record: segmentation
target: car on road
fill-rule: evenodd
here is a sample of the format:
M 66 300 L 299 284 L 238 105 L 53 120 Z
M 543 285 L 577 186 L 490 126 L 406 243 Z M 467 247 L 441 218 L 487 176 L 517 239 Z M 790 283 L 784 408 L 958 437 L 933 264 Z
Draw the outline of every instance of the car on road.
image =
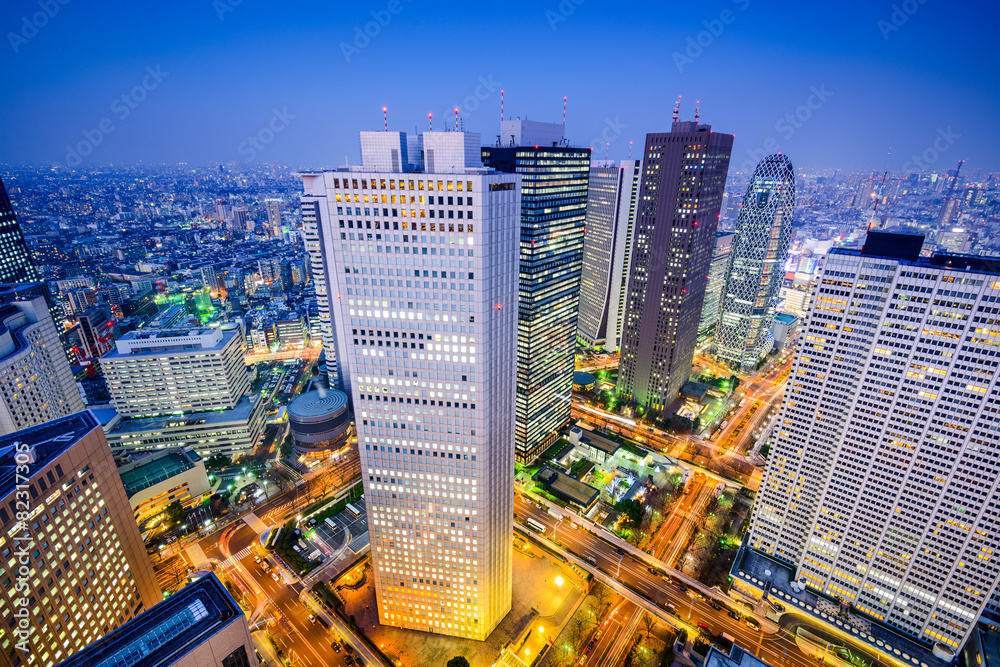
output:
M 345 659 L 345 664 L 349 666 L 354 665 L 354 659 L 350 656 L 345 656 L 344 661 Z
M 711 601 L 708 603 L 710 607 L 718 611 L 722 611 L 722 607 L 714 601 Z
M 700 592 L 696 592 L 696 595 L 697 599 L 704 601 L 708 599 L 704 594 Z
M 713 634 L 711 628 L 704 623 L 700 622 L 696 624 L 698 628 L 710 634 Z
M 542 509 L 542 505 L 541 504 L 536 502 L 535 505 L 536 508 L 538 509 Z
M 279 578 L 277 574 L 273 572 L 270 575 L 272 579 L 276 582 L 279 582 Z
M 587 556 L 585 560 L 589 562 L 594 565 L 597 565 L 597 561 L 595 557 L 593 556 Z
M 618 548 L 615 548 L 615 553 L 619 555 L 625 555 L 625 553 L 622 549 Z
M 760 623 L 756 619 L 752 618 L 746 618 L 746 625 L 753 630 L 760 631 L 761 627 Z
M 341 652 L 342 648 L 340 644 L 335 641 L 331 643 L 331 648 L 337 653 Z
M 672 614 L 676 612 L 674 605 L 664 602 L 660 604 L 667 612 Z
M 317 621 L 317 617 L 313 614 L 309 614 L 308 617 L 310 623 L 315 624 Z
M 682 584 L 678 583 L 677 586 L 679 590 L 684 592 L 688 591 L 688 588 Z
M 659 576 L 659 571 L 652 567 L 647 567 L 647 572 L 655 576 Z
M 256 555 L 255 555 L 253 559 L 255 563 L 261 563 L 261 559 L 260 556 Z
M 741 617 L 738 613 L 730 609 L 727 613 L 728 616 L 738 621 Z

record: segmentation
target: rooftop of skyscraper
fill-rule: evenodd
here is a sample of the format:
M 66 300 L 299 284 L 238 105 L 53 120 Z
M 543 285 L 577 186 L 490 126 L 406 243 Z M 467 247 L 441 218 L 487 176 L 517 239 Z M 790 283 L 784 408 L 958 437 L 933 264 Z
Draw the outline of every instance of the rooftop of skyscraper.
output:
M 0 437 L 0 498 L 5 497 L 14 491 L 17 484 L 17 466 L 26 464 L 31 468 L 39 470 L 61 455 L 70 447 L 96 428 L 100 428 L 100 423 L 88 410 L 54 420 Z
M 919 235 L 890 233 L 873 231 L 868 233 L 864 246 L 860 249 L 835 247 L 830 249 L 829 254 L 878 257 L 897 260 L 904 264 L 938 269 L 965 270 L 996 275 L 1000 275 L 1000 258 L 954 253 L 939 253 L 929 257 L 920 257 L 919 253 L 924 237 Z
M 182 664 L 185 655 L 243 615 L 242 611 L 226 589 L 214 574 L 208 574 L 62 662 L 58 667 L 157 667 Z

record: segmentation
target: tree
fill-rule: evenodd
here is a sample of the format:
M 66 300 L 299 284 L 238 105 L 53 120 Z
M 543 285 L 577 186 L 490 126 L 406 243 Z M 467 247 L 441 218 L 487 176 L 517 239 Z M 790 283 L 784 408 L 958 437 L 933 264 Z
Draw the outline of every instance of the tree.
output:
M 182 505 L 179 501 L 174 501 L 167 505 L 164 511 L 165 521 L 172 526 L 182 522 L 184 518 L 184 509 Z
M 640 622 L 645 632 L 645 638 L 648 640 L 652 635 L 652 631 L 658 620 L 648 612 L 644 612 L 640 620 Z
M 628 518 L 633 527 L 637 527 L 641 524 L 643 513 L 643 509 L 641 501 L 634 499 L 624 500 L 618 502 L 614 505 L 614 509 L 622 513 Z
M 451 659 L 447 663 L 446 667 L 470 667 L 469 661 L 463 656 L 456 656 Z

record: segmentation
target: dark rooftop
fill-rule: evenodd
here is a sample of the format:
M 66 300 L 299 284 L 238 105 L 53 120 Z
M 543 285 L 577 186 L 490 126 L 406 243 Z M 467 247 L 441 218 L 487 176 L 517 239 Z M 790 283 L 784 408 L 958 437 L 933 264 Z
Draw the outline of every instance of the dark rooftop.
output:
M 545 485 L 552 491 L 568 500 L 584 507 L 590 506 L 599 494 L 599 490 L 548 466 L 544 466 L 531 478 Z
M 861 251 L 861 255 L 894 258 L 909 261 L 916 261 L 919 257 L 924 240 L 923 235 L 904 234 L 870 231 L 867 236 Z
M 186 654 L 244 614 L 235 601 L 214 573 L 210 573 L 176 593 L 62 662 L 58 667 L 157 667 L 180 664 Z
M 5 497 L 14 491 L 16 484 L 16 467 L 15 458 L 18 443 L 34 449 L 34 461 L 31 465 L 32 470 L 40 471 L 52 461 L 60 456 L 70 447 L 95 429 L 100 428 L 100 422 L 88 411 L 83 411 L 0 437 L 0 498 Z
M 963 254 L 936 254 L 931 257 L 919 257 L 919 248 L 913 253 L 917 238 L 922 243 L 923 237 L 919 235 L 899 234 L 872 231 L 868 233 L 866 240 L 861 250 L 846 248 L 832 248 L 828 253 L 836 255 L 857 255 L 897 259 L 906 264 L 919 267 L 956 270 L 966 270 L 995 275 L 1000 275 L 1000 257 L 987 257 Z

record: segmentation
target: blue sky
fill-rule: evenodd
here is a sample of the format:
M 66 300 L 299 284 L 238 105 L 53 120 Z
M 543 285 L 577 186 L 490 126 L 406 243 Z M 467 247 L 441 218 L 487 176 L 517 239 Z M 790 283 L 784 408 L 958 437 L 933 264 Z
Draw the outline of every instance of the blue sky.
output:
M 501 87 L 505 92 L 505 114 L 538 120 L 561 121 L 563 95 L 568 97 L 567 135 L 574 145 L 594 145 L 597 157 L 626 158 L 631 140 L 640 146 L 647 132 L 668 130 L 675 98 L 683 94 L 681 117 L 691 119 L 699 99 L 702 121 L 736 135 L 733 164 L 737 166 L 774 148 L 788 154 L 797 168 L 899 169 L 916 155 L 934 156 L 927 169 L 943 170 L 966 158 L 966 169 L 1000 170 L 1000 3 L 927 0 L 809 3 L 715 0 L 699 3 L 612 3 L 590 0 L 496 3 L 391 1 L 367 3 L 266 3 L 259 0 L 208 0 L 162 3 L 6 0 L 0 7 L 4 38 L 0 53 L 4 103 L 0 107 L 0 160 L 11 162 L 186 162 L 197 164 L 252 160 L 315 168 L 358 161 L 358 129 L 382 129 L 382 106 L 388 106 L 390 130 L 426 129 L 428 112 L 434 112 L 436 128 L 455 121 L 451 109 L 460 105 L 463 125 L 491 143 L 498 132 Z

